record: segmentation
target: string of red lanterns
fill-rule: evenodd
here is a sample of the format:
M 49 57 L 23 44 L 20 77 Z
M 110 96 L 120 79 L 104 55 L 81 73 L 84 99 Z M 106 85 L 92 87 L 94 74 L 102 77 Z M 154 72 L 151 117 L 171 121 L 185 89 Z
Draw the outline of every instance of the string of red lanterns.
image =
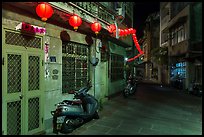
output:
M 53 13 L 53 9 L 52 8 L 48 3 L 42 2 L 41 3 L 37 5 L 36 10 L 37 15 L 41 18 L 42 21 L 47 21 L 47 19 L 51 17 Z M 69 19 L 69 23 L 73 28 L 74 26 L 74 30 L 77 31 L 78 27 L 82 24 L 82 20 L 78 15 L 74 15 L 70 17 Z M 91 24 L 91 30 L 95 32 L 96 36 L 98 34 L 101 29 L 101 24 L 97 22 L 95 22 Z
M 122 38 L 122 36 L 132 35 L 132 38 L 138 51 L 139 51 L 139 54 L 134 57 L 127 60 L 128 62 L 132 61 L 137 58 L 143 54 L 145 53 L 141 50 L 141 49 L 136 36 L 136 30 L 132 28 L 128 28 L 130 29 L 118 29 L 119 34 Z M 115 36 L 116 28 L 114 24 L 111 25 L 107 27 L 107 28 L 109 32 L 114 34 Z
M 51 6 L 48 3 L 42 2 L 41 3 L 37 5 L 36 10 L 37 16 L 38 14 L 39 18 L 40 16 L 42 21 L 47 21 L 47 19 L 51 17 L 53 14 L 53 10 Z M 132 28 L 128 28 L 130 29 L 118 29 L 119 33 L 120 36 L 124 36 L 131 35 L 132 33 L 132 37 L 136 47 L 139 52 L 139 54 L 133 58 L 127 60 L 127 61 L 131 61 L 135 59 L 144 53 L 141 49 L 139 44 L 137 40 L 136 34 L 136 30 Z M 73 28 L 74 26 L 74 30 L 77 31 L 78 27 L 82 24 L 82 20 L 78 15 L 74 15 L 69 18 L 69 23 Z M 101 24 L 97 22 L 95 22 L 91 24 L 91 30 L 95 32 L 96 36 L 98 34 L 101 29 Z M 116 26 L 113 24 L 107 27 L 107 28 L 110 33 L 116 33 Z

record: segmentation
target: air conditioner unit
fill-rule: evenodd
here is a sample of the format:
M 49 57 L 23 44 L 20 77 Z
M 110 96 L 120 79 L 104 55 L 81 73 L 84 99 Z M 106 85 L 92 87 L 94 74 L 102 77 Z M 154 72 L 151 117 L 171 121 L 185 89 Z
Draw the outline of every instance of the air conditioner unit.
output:
M 121 7 L 116 9 L 117 14 L 117 18 L 122 19 L 123 19 L 125 15 L 124 14 L 123 8 Z
M 117 14 L 117 18 L 121 19 L 125 18 L 125 3 L 123 2 L 115 2 L 115 9 Z
M 122 7 L 118 8 L 116 10 L 118 15 L 122 15 Z

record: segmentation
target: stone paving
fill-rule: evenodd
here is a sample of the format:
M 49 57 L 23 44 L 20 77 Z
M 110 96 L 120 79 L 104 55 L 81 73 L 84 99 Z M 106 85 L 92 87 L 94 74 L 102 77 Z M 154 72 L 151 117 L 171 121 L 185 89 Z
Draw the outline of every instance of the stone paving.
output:
M 197 97 L 192 95 L 186 94 L 180 91 L 171 88 L 165 87 L 161 87 L 158 85 L 141 84 L 138 88 L 137 94 L 127 98 L 123 98 L 122 95 L 119 95 L 110 99 L 103 106 L 103 110 L 99 111 L 100 119 L 94 120 L 87 123 L 78 128 L 68 135 L 202 135 L 202 97 Z M 48 131 L 47 135 L 55 135 Z M 58 135 L 64 135 L 63 133 Z

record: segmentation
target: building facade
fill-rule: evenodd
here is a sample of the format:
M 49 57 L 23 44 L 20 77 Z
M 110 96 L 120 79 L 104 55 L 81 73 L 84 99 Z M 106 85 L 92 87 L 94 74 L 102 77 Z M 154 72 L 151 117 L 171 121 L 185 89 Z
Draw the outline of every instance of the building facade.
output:
M 138 68 L 137 67 L 138 72 L 138 76 L 141 77 L 141 75 L 143 75 L 143 79 L 146 80 L 148 80 L 156 82 L 161 82 L 159 75 L 160 70 L 158 65 L 152 58 L 152 50 L 159 47 L 159 26 L 160 22 L 159 17 L 159 12 L 155 12 L 155 13 L 150 14 L 147 18 L 145 22 L 144 33 L 143 39 L 142 37 L 140 40 L 141 46 L 145 54 L 138 58 L 137 64 Z M 144 70 L 140 69 L 143 68 Z
M 189 86 L 191 82 L 202 83 L 202 70 L 201 72 L 202 66 L 202 31 L 201 33 L 202 27 L 202 2 L 161 2 L 160 7 L 160 15 L 161 13 L 160 20 L 160 47 L 168 47 L 169 64 L 168 73 L 168 81 L 171 85 L 184 90 L 188 90 Z
M 123 38 L 117 38 L 108 32 L 107 26 L 111 24 L 117 24 L 119 28 L 123 29 L 132 27 L 133 23 L 133 3 L 129 2 L 47 2 L 53 8 L 54 14 L 45 22 L 41 21 L 40 17 L 38 17 L 35 10 L 39 2 L 3 2 L 2 5 L 2 92 L 2 123 L 2 135 L 21 135 L 38 134 L 52 128 L 52 116 L 50 112 L 55 109 L 55 104 L 65 99 L 72 99 L 73 95 L 70 91 L 79 89 L 84 86 L 89 79 L 92 81 L 92 87 L 89 93 L 95 96 L 101 104 L 110 96 L 120 91 L 125 87 L 124 64 L 124 59 L 126 56 L 126 48 L 132 47 L 133 42 L 130 36 Z M 76 14 L 82 18 L 82 25 L 75 31 L 68 21 L 70 16 Z M 17 27 L 23 24 L 36 27 L 47 31 L 44 33 L 29 33 Z M 102 28 L 97 36 L 91 29 L 90 26 L 95 20 L 101 24 Z M 96 60 L 98 60 L 97 65 L 94 65 Z

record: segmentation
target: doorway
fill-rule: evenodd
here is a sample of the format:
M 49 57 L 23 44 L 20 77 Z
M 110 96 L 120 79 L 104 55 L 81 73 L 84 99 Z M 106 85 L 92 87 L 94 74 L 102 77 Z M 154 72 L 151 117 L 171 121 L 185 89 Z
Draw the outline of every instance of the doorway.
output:
M 42 36 L 30 36 L 27 34 L 23 34 L 19 32 L 7 29 L 3 29 L 2 34 L 2 68 L 2 135 L 25 135 L 34 134 L 43 130 L 43 104 L 44 99 L 43 98 L 44 94 L 43 89 L 44 70 L 43 65 L 43 59 L 44 54 L 42 41 Z

